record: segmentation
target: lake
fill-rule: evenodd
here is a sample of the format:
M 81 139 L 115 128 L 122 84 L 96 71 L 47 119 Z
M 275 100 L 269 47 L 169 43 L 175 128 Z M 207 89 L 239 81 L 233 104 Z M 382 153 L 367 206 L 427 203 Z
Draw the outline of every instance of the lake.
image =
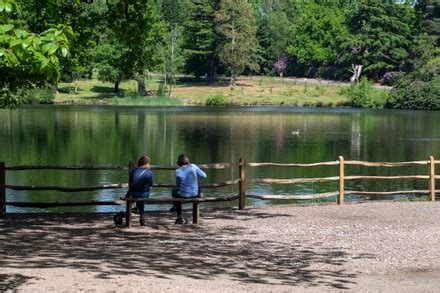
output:
M 72 165 L 95 164 L 127 164 L 143 154 L 149 154 L 153 164 L 174 165 L 179 154 L 184 153 L 195 163 L 237 162 L 242 157 L 248 162 L 309 163 L 336 160 L 341 154 L 347 160 L 384 161 L 401 161 L 426 160 L 430 154 L 439 157 L 440 143 L 440 117 L 439 112 L 415 111 L 269 107 L 212 108 L 204 107 L 159 107 L 155 108 L 135 107 L 57 106 L 37 106 L 14 110 L 0 110 L 0 160 L 5 162 L 6 166 L 30 164 L 53 164 Z M 127 181 L 127 171 L 7 171 L 6 184 L 23 185 L 93 186 Z M 66 194 L 53 191 L 17 191 L 7 190 L 7 201 L 71 201 L 108 200 L 118 199 L 126 193 L 124 189 Z M 248 184 L 245 191 L 249 194 L 307 194 L 337 190 L 335 182 L 294 185 L 282 185 Z M 247 178 L 287 178 L 337 176 L 336 166 L 308 169 L 246 169 Z M 427 181 L 366 183 L 349 181 L 345 189 L 386 191 L 400 189 L 427 189 Z M 427 174 L 427 167 L 397 168 L 387 169 L 346 166 L 347 175 L 366 174 L 388 175 L 411 174 Z M 38 211 L 113 211 L 120 208 L 100 206 L 83 208 L 23 209 L 8 207 L 8 212 Z M 220 182 L 237 178 L 237 169 L 208 170 L 208 183 Z M 172 171 L 155 171 L 155 183 L 170 183 L 174 181 Z M 205 195 L 226 195 L 237 194 L 238 186 L 219 189 L 204 190 Z M 169 189 L 158 189 L 153 190 L 153 195 L 169 195 Z M 268 204 L 277 203 L 254 200 L 249 204 Z M 365 197 L 348 196 L 347 200 L 364 200 Z M 166 206 L 149 206 L 149 209 L 166 209 Z M 372 196 L 371 199 L 391 199 Z

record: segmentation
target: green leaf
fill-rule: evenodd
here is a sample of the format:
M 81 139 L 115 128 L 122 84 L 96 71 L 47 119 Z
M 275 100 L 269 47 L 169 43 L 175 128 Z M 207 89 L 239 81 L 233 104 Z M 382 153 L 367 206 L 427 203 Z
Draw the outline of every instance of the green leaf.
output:
M 18 65 L 19 61 L 18 59 L 13 52 L 9 52 L 11 53 L 6 55 L 9 62 L 12 66 L 14 66 Z
M 55 53 L 58 49 L 58 46 L 54 44 L 50 44 L 50 47 L 48 53 L 49 56 L 55 54 Z
M 8 42 L 15 37 L 8 35 L 1 35 L 0 33 L 0 43 L 6 42 L 10 43 Z
M 68 55 L 68 49 L 66 48 L 62 48 L 61 53 L 62 51 L 62 56 L 65 57 Z
M 10 47 L 15 47 L 21 45 L 23 41 L 20 39 L 15 39 L 10 42 Z
M 31 36 L 29 37 L 28 37 L 24 40 L 22 45 L 25 49 L 31 45 L 33 41 L 34 37 L 35 36 Z
M 10 31 L 14 28 L 14 25 L 10 24 L 3 24 L 5 25 L 0 25 L 0 34 L 4 34 Z
M 6 2 L 4 8 L 5 12 L 6 12 L 8 13 L 12 11 L 13 7 L 12 3 L 7 2 L 7 4 Z
M 49 59 L 44 57 L 44 56 L 40 59 L 41 61 L 40 70 L 42 70 L 46 68 L 49 62 Z
M 56 44 L 52 43 L 47 43 L 42 46 L 42 53 L 45 54 L 47 53 L 49 56 L 54 54 L 58 48 L 58 46 Z
M 5 3 L 1 1 L 0 4 L 0 12 L 3 12 L 5 8 Z
M 18 29 L 15 31 L 15 35 L 20 38 L 27 38 L 25 37 L 29 36 L 29 32 L 22 30 Z

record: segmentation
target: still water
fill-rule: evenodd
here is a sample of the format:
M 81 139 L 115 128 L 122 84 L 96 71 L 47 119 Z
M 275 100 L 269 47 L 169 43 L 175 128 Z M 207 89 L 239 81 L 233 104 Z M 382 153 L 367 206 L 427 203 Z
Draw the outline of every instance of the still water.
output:
M 240 157 L 249 162 L 309 163 L 336 160 L 340 154 L 347 160 L 390 161 L 426 160 L 430 154 L 440 158 L 440 117 L 439 112 L 270 107 L 234 108 L 178 107 L 180 108 L 39 106 L 15 110 L 0 110 L 0 161 L 4 161 L 7 166 L 33 164 L 81 165 L 86 164 L 126 164 L 131 160 L 135 161 L 141 154 L 149 154 L 153 164 L 174 165 L 179 154 L 186 153 L 194 163 L 238 162 Z M 90 186 L 126 182 L 128 173 L 124 171 L 7 171 L 6 183 L 12 185 L 53 185 L 69 187 Z M 19 191 L 7 190 L 7 201 L 71 201 L 110 200 L 117 199 L 125 194 L 125 189 L 66 194 L 54 191 Z M 307 194 L 337 190 L 335 182 L 297 185 L 278 185 L 248 184 L 245 191 L 249 194 Z M 337 176 L 336 166 L 308 169 L 247 169 L 247 178 L 287 178 Z M 346 188 L 356 190 L 384 191 L 400 189 L 427 189 L 427 182 L 394 182 L 366 183 L 349 181 Z M 369 174 L 385 175 L 414 174 L 427 174 L 427 167 L 386 169 L 346 166 L 346 175 Z M 21 209 L 9 207 L 7 212 L 40 211 L 112 211 L 121 209 L 116 207 L 93 207 L 45 209 Z M 221 182 L 237 178 L 237 170 L 208 170 L 208 182 Z M 205 190 L 205 195 L 226 195 L 237 194 L 238 186 Z M 155 171 L 155 183 L 173 183 L 173 171 Z M 169 190 L 156 188 L 153 192 L 154 196 L 169 195 Z M 347 200 L 364 200 L 364 197 L 349 196 Z M 251 204 L 270 204 L 275 202 L 252 201 Z M 150 209 L 166 209 L 166 206 L 149 206 Z M 384 199 L 372 196 L 368 199 Z

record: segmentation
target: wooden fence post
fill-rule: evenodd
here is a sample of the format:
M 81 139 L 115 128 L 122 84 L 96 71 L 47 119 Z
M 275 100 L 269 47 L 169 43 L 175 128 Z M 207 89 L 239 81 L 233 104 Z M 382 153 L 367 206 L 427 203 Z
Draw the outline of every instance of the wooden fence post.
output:
M 428 166 L 429 164 L 429 187 L 430 199 L 428 200 L 435 202 L 435 164 L 435 160 L 433 156 L 430 156 Z
M 126 227 L 130 228 L 131 227 L 132 213 L 132 201 L 128 200 L 130 199 L 127 199 L 132 197 L 130 193 L 129 195 L 127 192 L 128 197 L 126 200 Z M 134 168 L 134 164 L 131 160 L 128 165 L 128 176 L 130 173 L 130 171 Z M 128 177 L 128 183 L 129 181 L 129 176 Z
M 5 180 L 6 176 L 5 171 L 5 164 L 4 162 L 0 162 L 0 217 L 6 217 L 6 195 Z
M 344 160 L 343 156 L 339 156 L 339 172 L 338 187 L 338 191 L 339 193 L 337 199 L 337 204 L 340 205 L 344 203 Z
M 239 210 L 244 210 L 245 208 L 245 173 L 244 169 L 245 161 L 241 158 L 240 157 L 239 164 Z
M 198 225 L 199 223 L 199 218 L 200 214 L 199 207 L 197 202 L 193 202 L 193 224 Z

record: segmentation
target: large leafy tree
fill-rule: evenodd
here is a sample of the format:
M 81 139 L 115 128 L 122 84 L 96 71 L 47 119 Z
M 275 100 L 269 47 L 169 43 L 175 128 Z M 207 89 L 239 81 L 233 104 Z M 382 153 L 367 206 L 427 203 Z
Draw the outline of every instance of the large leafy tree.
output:
M 350 34 L 337 40 L 341 43 L 339 54 L 339 62 L 346 65 L 347 67 L 355 64 L 363 66 L 365 74 L 369 77 L 376 80 L 380 79 L 386 72 L 404 70 L 409 55 L 412 42 L 415 22 L 415 14 L 414 10 L 410 5 L 404 4 L 398 4 L 393 1 L 371 0 L 362 0 L 347 11 L 347 19 L 346 23 Z
M 185 68 L 188 73 L 192 73 L 197 77 L 207 75 L 210 82 L 213 82 L 215 77 L 219 62 L 218 57 L 217 47 L 219 43 L 219 38 L 214 19 L 214 16 L 219 7 L 219 0 L 194 0 L 189 3 L 188 16 L 185 25 L 184 35 L 185 39 L 184 44 L 184 49 L 187 60 Z
M 289 34 L 290 44 L 287 49 L 288 54 L 302 67 L 317 67 L 334 64 L 336 60 L 337 43 L 337 39 L 347 35 L 347 30 L 344 23 L 345 18 L 341 9 L 335 6 L 324 4 L 318 4 L 314 2 L 297 2 L 296 7 L 297 15 L 293 24 L 291 25 Z
M 103 22 L 101 21 L 103 12 L 107 6 L 101 1 L 60 0 L 48 0 L 46 1 L 36 0 L 23 1 L 21 18 L 28 29 L 35 32 L 41 32 L 51 27 L 53 23 L 61 23 L 69 26 L 75 29 L 75 36 L 70 39 L 70 57 L 60 60 L 63 81 L 71 81 L 80 78 L 91 76 L 93 62 L 91 54 L 96 46 L 96 42 L 102 33 Z
M 257 30 L 257 37 L 259 44 L 258 61 L 261 73 L 268 73 L 272 71 L 274 63 L 280 58 L 287 55 L 287 48 L 291 42 L 289 35 L 289 30 L 295 18 L 295 9 L 293 1 L 282 1 L 262 0 L 259 6 L 255 8 L 257 16 L 258 29 Z
M 165 22 L 165 26 L 166 34 L 165 32 L 164 42 L 159 44 L 158 49 L 161 53 L 162 59 L 162 65 L 165 77 L 164 82 L 164 87 L 165 89 L 168 83 L 168 95 L 171 96 L 174 78 L 178 71 L 184 64 L 184 58 L 182 50 L 183 36 L 183 25 L 187 17 L 189 2 L 182 0 L 162 0 L 158 2 L 160 11 Z
M 160 58 L 156 52 L 157 44 L 163 41 L 163 22 L 160 21 L 158 12 L 154 1 L 144 0 L 119 0 L 108 2 L 107 20 L 109 29 L 106 43 L 118 51 L 119 56 L 115 62 L 109 62 L 107 66 L 111 66 L 113 71 L 117 73 L 114 81 L 116 90 L 118 90 L 119 82 L 124 79 L 135 79 L 138 83 L 138 95 L 145 95 L 146 90 L 144 77 L 147 70 L 153 70 L 160 62 Z
M 0 10 L 2 22 L 0 26 L 0 76 L 3 76 L 0 80 L 0 106 L 4 107 L 7 106 L 16 107 L 21 103 L 19 91 L 27 88 L 43 86 L 48 83 L 54 84 L 58 81 L 61 75 L 61 70 L 59 58 L 68 56 L 69 42 L 69 37 L 73 37 L 73 30 L 68 26 L 62 25 L 58 25 L 39 33 L 34 33 L 21 26 L 19 22 L 15 20 L 18 6 L 16 2 L 11 0 L 0 0 Z
M 440 56 L 439 37 L 440 21 L 439 17 L 440 11 L 440 1 L 434 0 L 422 0 L 417 2 L 416 8 L 418 20 L 419 29 L 422 33 L 416 37 L 412 49 L 410 61 L 411 67 L 411 71 L 398 79 L 391 93 L 387 106 L 395 108 L 428 109 L 440 109 Z
M 437 39 L 437 45 L 440 45 L 440 0 L 418 0 L 415 8 L 417 12 L 418 18 L 418 23 L 421 30 L 432 36 L 435 36 Z
M 221 0 L 220 7 L 215 16 L 215 20 L 217 25 L 217 30 L 223 39 L 219 51 L 219 58 L 221 63 L 225 65 L 230 73 L 230 85 L 235 86 L 236 75 L 240 74 L 246 69 L 257 71 L 258 65 L 255 61 L 258 43 L 256 37 L 256 26 L 254 14 L 251 5 L 245 0 Z

